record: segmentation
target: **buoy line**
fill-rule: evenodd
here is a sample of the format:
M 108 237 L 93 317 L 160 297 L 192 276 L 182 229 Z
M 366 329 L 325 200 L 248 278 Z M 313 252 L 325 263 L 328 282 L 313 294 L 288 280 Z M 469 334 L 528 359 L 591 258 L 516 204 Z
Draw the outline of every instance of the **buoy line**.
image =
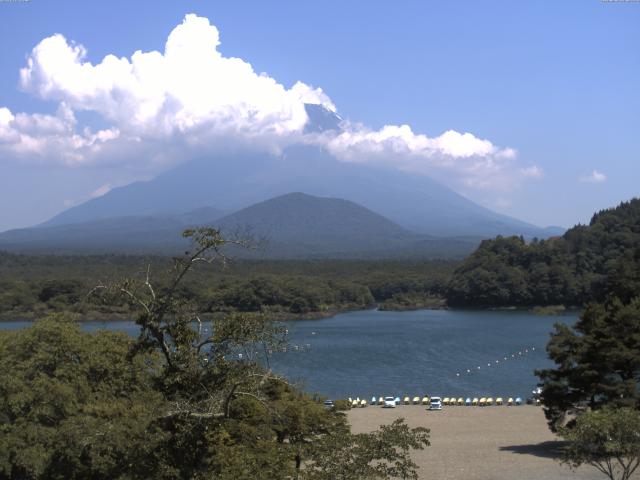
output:
M 486 367 L 484 367 L 484 363 L 475 367 L 468 368 L 456 373 L 456 377 L 460 377 L 464 375 L 469 375 L 475 372 L 477 373 L 482 371 L 483 367 L 485 368 L 489 368 L 493 366 L 498 366 L 512 359 L 516 359 L 521 358 L 527 355 L 536 351 L 536 347 L 529 347 L 517 351 L 513 353 L 504 355 L 500 358 L 497 359 L 492 362 L 487 362 Z

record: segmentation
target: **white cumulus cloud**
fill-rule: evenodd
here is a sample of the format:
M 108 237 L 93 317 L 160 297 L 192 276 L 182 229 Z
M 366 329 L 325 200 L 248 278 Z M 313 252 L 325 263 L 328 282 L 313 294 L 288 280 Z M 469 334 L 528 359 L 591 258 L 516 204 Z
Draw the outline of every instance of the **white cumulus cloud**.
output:
M 42 40 L 33 48 L 20 72 L 20 85 L 23 90 L 59 105 L 56 115 L 17 113 L 0 107 L 0 152 L 9 153 L 8 157 L 72 165 L 137 162 L 151 167 L 187 159 L 195 153 L 231 145 L 249 146 L 277 152 L 288 145 L 300 142 L 315 143 L 327 149 L 341 160 L 389 164 L 401 169 L 457 180 L 459 184 L 472 188 L 512 186 L 525 179 L 540 177 L 542 173 L 538 166 L 520 167 L 517 162 L 517 152 L 511 148 L 498 146 L 473 134 L 449 130 L 435 137 L 414 132 L 409 125 L 388 125 L 377 131 L 358 124 L 343 121 L 343 131 L 318 134 L 304 133 L 308 120 L 305 103 L 319 104 L 336 113 L 336 107 L 324 91 L 302 82 L 287 87 L 265 73 L 257 72 L 243 59 L 225 56 L 220 52 L 220 31 L 207 19 L 190 13 L 168 36 L 163 51 L 135 52 L 129 57 L 106 56 L 98 64 L 88 61 L 85 47 L 56 34 Z M 97 131 L 79 124 L 76 112 L 96 112 L 108 126 Z
M 220 43 L 218 29 L 205 18 L 190 14 L 169 34 L 163 53 L 157 51 L 147 52 L 136 51 L 129 59 L 108 55 L 98 64 L 94 65 L 86 60 L 86 48 L 69 42 L 60 34 L 43 39 L 33 50 L 20 74 L 22 88 L 45 99 L 64 102 L 75 109 L 96 111 L 117 125 L 121 131 L 131 135 L 165 136 L 173 133 L 188 132 L 202 127 L 219 134 L 239 134 L 246 136 L 263 134 L 284 135 L 294 132 L 301 132 L 307 119 L 303 103 L 318 103 L 334 108 L 328 97 L 321 90 L 299 83 L 288 89 L 267 75 L 255 72 L 250 64 L 238 58 L 224 57 L 217 49 Z
M 514 149 L 498 147 L 488 140 L 479 138 L 470 133 L 460 133 L 451 129 L 436 137 L 429 137 L 423 134 L 414 133 L 409 125 L 388 125 L 379 130 L 372 130 L 360 125 L 345 124 L 342 132 L 325 140 L 327 149 L 339 158 L 348 161 L 386 164 L 394 165 L 401 169 L 431 175 L 437 178 L 450 180 L 453 173 L 457 183 L 465 187 L 477 188 L 496 187 L 507 189 L 527 177 L 540 177 L 542 172 L 537 166 L 519 169 L 515 163 L 517 154 Z
M 581 175 L 578 180 L 585 183 L 604 183 L 607 179 L 606 175 L 594 169 L 591 173 L 586 175 Z

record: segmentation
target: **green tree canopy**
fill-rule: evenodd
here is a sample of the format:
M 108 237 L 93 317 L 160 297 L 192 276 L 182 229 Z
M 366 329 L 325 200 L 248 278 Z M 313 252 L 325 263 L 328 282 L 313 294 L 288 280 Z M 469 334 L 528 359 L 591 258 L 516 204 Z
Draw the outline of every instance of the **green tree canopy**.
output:
M 157 412 L 164 410 L 165 402 L 162 395 L 153 388 L 154 376 L 160 367 L 157 356 L 151 353 L 128 360 L 126 355 L 134 342 L 124 334 L 104 331 L 94 334 L 84 333 L 73 320 L 64 315 L 38 321 L 30 328 L 14 331 L 3 331 L 0 337 L 0 479 L 77 479 L 86 478 L 105 479 L 118 478 L 126 471 L 130 478 L 148 478 L 149 472 L 154 472 L 156 460 L 154 451 L 167 437 L 156 421 Z
M 542 240 L 525 241 L 522 237 L 497 238 L 483 241 L 478 249 L 455 269 L 447 289 L 446 296 L 449 304 L 465 306 L 520 306 L 553 305 L 581 306 L 593 301 L 604 301 L 613 290 L 619 298 L 626 302 L 638 294 L 640 279 L 638 267 L 640 263 L 640 199 L 637 198 L 613 208 L 596 213 L 588 226 L 579 225 L 567 231 L 563 236 Z
M 639 381 L 640 377 L 640 296 L 625 304 L 615 297 L 605 304 L 590 304 L 574 327 L 558 323 L 547 347 L 548 354 L 556 364 L 556 368 L 537 372 L 542 381 L 545 412 L 552 428 L 562 425 L 568 419 L 589 409 L 597 409 L 607 405 L 638 407 L 640 403 Z
M 611 480 L 628 480 L 637 469 L 640 464 L 640 411 L 628 408 L 613 409 L 609 407 L 601 410 L 588 412 L 578 418 L 572 428 L 561 428 L 561 434 L 568 443 L 564 450 L 564 461 L 574 467 L 578 467 L 584 464 L 593 466 Z

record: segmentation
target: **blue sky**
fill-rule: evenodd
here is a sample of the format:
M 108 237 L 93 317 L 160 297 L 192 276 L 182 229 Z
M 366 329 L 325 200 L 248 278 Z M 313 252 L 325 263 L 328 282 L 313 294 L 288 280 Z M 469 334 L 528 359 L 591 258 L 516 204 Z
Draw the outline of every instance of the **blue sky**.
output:
M 43 128 L 34 114 L 44 114 L 61 123 L 48 129 L 66 128 L 59 104 L 71 105 L 78 133 L 86 126 L 94 133 L 114 127 L 114 118 L 105 118 L 106 106 L 93 107 L 100 97 L 79 97 L 79 90 L 48 90 L 55 73 L 37 71 L 28 85 L 20 84 L 19 69 L 26 67 L 36 44 L 59 32 L 71 46 L 79 43 L 88 51 L 82 61 L 98 65 L 107 54 L 130 58 L 135 51 L 163 51 L 169 34 L 190 12 L 206 18 L 219 30 L 221 44 L 217 49 L 226 57 L 238 57 L 251 64 L 255 72 L 264 72 L 288 89 L 298 81 L 322 90 L 343 117 L 367 126 L 354 132 L 370 141 L 386 125 L 410 125 L 412 143 L 420 133 L 437 140 L 447 130 L 469 134 L 496 147 L 476 162 L 459 153 L 442 153 L 442 142 L 417 156 L 425 161 L 418 167 L 414 156 L 399 165 L 436 177 L 472 199 L 491 208 L 540 225 L 570 225 L 588 220 L 593 212 L 639 194 L 640 164 L 640 2 L 571 1 L 341 2 L 260 1 L 164 2 L 49 2 L 34 0 L 22 3 L 0 2 L 0 103 L 15 121 L 21 111 L 28 115 L 6 135 L 26 132 L 37 139 Z M 141 150 L 117 147 L 118 162 L 107 158 L 107 153 L 86 161 L 61 161 L 68 153 L 46 143 L 37 155 L 16 154 L 14 149 L 0 149 L 0 230 L 34 224 L 114 186 L 149 177 L 172 164 L 173 159 L 151 160 L 147 158 L 167 151 L 167 143 Z M 46 63 L 45 51 L 34 63 Z M 131 125 L 117 124 L 120 133 Z M 144 138 L 156 137 L 146 129 Z M 513 159 L 506 151 L 518 151 Z

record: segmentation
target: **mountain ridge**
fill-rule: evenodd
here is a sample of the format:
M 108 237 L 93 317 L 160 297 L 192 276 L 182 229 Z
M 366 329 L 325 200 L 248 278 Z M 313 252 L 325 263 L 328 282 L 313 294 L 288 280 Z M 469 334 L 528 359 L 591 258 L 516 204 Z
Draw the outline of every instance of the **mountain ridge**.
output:
M 467 236 L 523 235 L 527 237 L 548 237 L 549 233 L 544 229 L 492 211 L 473 202 L 426 176 L 411 174 L 387 168 L 339 161 L 322 149 L 308 146 L 289 147 L 280 155 L 238 152 L 190 161 L 161 174 L 148 182 L 138 182 L 112 190 L 103 196 L 89 201 L 65 211 L 40 225 L 51 226 L 104 218 L 134 215 L 174 215 L 208 205 L 213 205 L 222 210 L 232 212 L 265 200 L 296 191 L 302 191 L 314 196 L 340 198 L 357 203 L 386 217 L 405 228 L 424 234 L 444 237 Z
M 217 209 L 204 208 L 176 216 L 130 216 L 95 220 L 90 222 L 67 224 L 15 230 L 0 234 L 0 249 L 24 253 L 150 253 L 175 254 L 187 247 L 189 243 L 180 236 L 183 229 L 207 223 L 221 229 L 224 235 L 232 236 L 237 232 L 253 232 L 257 238 L 267 239 L 266 249 L 256 252 L 234 249 L 233 255 L 257 258 L 338 258 L 459 257 L 471 252 L 479 244 L 480 238 L 453 238 L 441 239 L 409 231 L 381 215 L 353 202 L 344 199 L 319 197 L 299 192 L 294 192 L 257 203 L 216 219 L 209 218 Z M 203 215 L 209 215 L 208 221 L 204 221 Z

